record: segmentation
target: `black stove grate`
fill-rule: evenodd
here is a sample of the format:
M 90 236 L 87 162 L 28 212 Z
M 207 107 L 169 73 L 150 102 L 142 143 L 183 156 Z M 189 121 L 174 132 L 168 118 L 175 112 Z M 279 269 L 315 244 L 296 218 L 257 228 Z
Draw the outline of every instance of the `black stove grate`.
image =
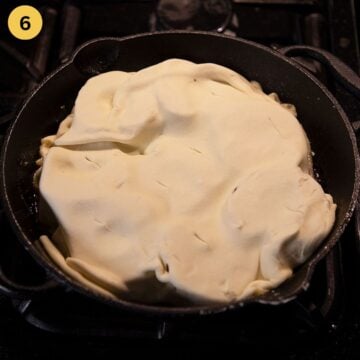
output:
M 309 290 L 290 303 L 278 307 L 251 305 L 232 313 L 191 320 L 160 320 L 132 315 L 102 305 L 62 288 L 53 289 L 29 300 L 11 300 L 11 306 L 31 327 L 16 319 L 12 322 L 22 328 L 22 334 L 31 338 L 36 345 L 41 336 L 73 344 L 64 340 L 64 336 L 85 339 L 95 336 L 104 339 L 116 339 L 149 340 L 162 339 L 162 343 L 178 340 L 231 341 L 242 345 L 259 354 L 266 353 L 268 347 L 278 349 L 295 359 L 306 358 L 320 358 L 321 354 L 334 354 L 349 348 L 354 349 L 360 336 L 360 305 L 353 299 L 360 299 L 360 286 L 356 287 L 354 283 L 360 283 L 360 267 L 357 261 L 359 253 L 355 245 L 358 240 L 353 220 L 345 233 L 341 242 L 317 267 Z M 122 36 L 159 29 L 156 11 L 158 3 L 154 1 L 38 1 L 44 20 L 44 28 L 38 38 L 25 43 L 12 39 L 9 33 L 0 31 L 0 136 L 4 135 L 7 127 L 20 103 L 43 76 L 60 64 L 68 60 L 77 45 L 92 38 L 102 36 Z M 224 32 L 230 36 L 239 36 L 265 44 L 275 49 L 294 44 L 305 44 L 329 49 L 358 71 L 360 67 L 359 46 L 355 10 L 360 11 L 354 0 L 237 0 L 232 3 L 232 18 Z M 44 280 L 45 275 L 18 243 L 2 212 L 0 216 L 1 242 L 0 263 L 4 264 L 3 271 L 13 280 L 26 285 L 38 285 Z M 329 86 L 343 105 L 353 123 L 360 121 L 360 106 L 339 86 L 332 82 L 326 71 L 318 63 L 304 59 L 298 60 Z M 0 23 L 6 22 L 3 18 L 18 2 L 12 1 L 3 5 Z M 6 334 L 10 328 L 0 327 L 0 334 L 11 343 Z M 0 301 L 0 315 L 3 307 L 9 307 L 9 301 Z M 264 348 L 255 347 L 260 338 Z

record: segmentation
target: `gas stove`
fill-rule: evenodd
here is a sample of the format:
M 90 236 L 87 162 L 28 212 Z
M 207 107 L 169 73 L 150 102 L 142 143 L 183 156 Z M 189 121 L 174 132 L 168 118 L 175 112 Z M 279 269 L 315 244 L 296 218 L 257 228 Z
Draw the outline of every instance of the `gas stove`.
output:
M 360 355 L 360 243 L 359 235 L 360 218 L 355 215 L 339 243 L 318 265 L 308 290 L 289 303 L 277 306 L 252 305 L 230 313 L 194 319 L 190 318 L 161 320 L 129 313 L 105 306 L 60 286 L 35 294 L 20 295 L 14 289 L 5 296 L 0 295 L 0 358 L 13 359 L 28 358 L 62 358 L 71 352 L 86 355 L 106 356 L 118 351 L 120 346 L 130 345 L 134 348 L 139 344 L 157 346 L 185 343 L 231 343 L 256 356 L 276 354 L 279 358 L 294 359 L 358 359 Z M 43 18 L 43 29 L 35 39 L 27 41 L 16 40 L 4 26 L 0 26 L 0 139 L 2 139 L 20 104 L 45 75 L 68 60 L 75 48 L 86 40 L 103 36 L 124 36 L 143 32 L 176 29 L 200 30 L 221 32 L 229 36 L 246 38 L 276 49 L 293 44 L 303 44 L 324 48 L 332 52 L 359 73 L 360 67 L 359 39 L 360 29 L 356 21 L 356 14 L 360 14 L 360 4 L 354 0 L 217 0 L 189 1 L 185 0 L 133 1 L 44 1 L 33 2 L 33 6 L 40 10 Z M 12 281 L 25 286 L 37 286 L 43 282 L 46 276 L 18 242 L 0 208 L 0 227 L 1 231 L 0 254 L 1 271 Z M 360 129 L 360 104 L 340 87 L 319 63 L 313 60 L 298 58 L 299 62 L 326 84 L 344 107 L 355 129 Z M 8 13 L 21 2 L 8 1 L 0 3 L 0 24 L 6 24 Z

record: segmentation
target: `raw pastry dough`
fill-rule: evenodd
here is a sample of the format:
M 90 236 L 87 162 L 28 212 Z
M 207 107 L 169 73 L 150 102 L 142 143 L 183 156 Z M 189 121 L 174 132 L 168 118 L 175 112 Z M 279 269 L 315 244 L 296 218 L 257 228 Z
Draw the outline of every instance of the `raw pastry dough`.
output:
M 198 303 L 229 302 L 266 291 L 290 277 L 293 268 L 307 259 L 333 227 L 336 206 L 313 177 L 309 143 L 292 107 L 281 104 L 274 95 L 266 95 L 260 87 L 227 68 L 213 64 L 195 64 L 184 60 L 172 59 L 134 73 L 114 71 L 98 75 L 88 80 L 78 94 L 73 111 L 60 127 L 58 134 L 44 139 L 41 146 L 42 168 L 39 187 L 42 197 L 51 208 L 59 224 L 54 243 L 62 244 L 56 248 L 47 236 L 42 236 L 41 241 L 48 253 L 57 264 L 86 285 L 90 283 L 110 294 L 143 302 L 163 300 L 177 294 Z

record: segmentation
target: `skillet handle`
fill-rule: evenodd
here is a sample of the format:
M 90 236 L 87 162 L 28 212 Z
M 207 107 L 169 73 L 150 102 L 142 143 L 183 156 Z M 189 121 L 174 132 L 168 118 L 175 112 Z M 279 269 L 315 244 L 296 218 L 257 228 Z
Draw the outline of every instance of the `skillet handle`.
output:
M 18 299 L 25 300 L 31 299 L 48 291 L 54 288 L 58 287 L 58 285 L 54 280 L 48 279 L 42 284 L 35 286 L 27 286 L 19 284 L 9 279 L 4 273 L 0 266 L 0 294 L 4 295 L 13 299 Z
M 360 77 L 348 66 L 344 63 L 338 58 L 329 52 L 325 50 L 309 46 L 301 45 L 295 45 L 282 48 L 278 50 L 280 53 L 288 57 L 303 56 L 309 57 L 314 59 L 325 65 L 339 83 L 352 94 L 360 100 Z

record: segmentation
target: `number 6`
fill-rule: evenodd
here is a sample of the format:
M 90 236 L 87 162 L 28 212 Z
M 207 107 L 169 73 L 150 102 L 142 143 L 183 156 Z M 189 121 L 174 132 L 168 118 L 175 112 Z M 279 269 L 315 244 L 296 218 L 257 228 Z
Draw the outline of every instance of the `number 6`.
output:
M 30 17 L 28 16 L 23 16 L 20 20 L 20 25 L 21 29 L 25 30 L 29 30 L 31 26 L 30 21 L 29 22 Z

